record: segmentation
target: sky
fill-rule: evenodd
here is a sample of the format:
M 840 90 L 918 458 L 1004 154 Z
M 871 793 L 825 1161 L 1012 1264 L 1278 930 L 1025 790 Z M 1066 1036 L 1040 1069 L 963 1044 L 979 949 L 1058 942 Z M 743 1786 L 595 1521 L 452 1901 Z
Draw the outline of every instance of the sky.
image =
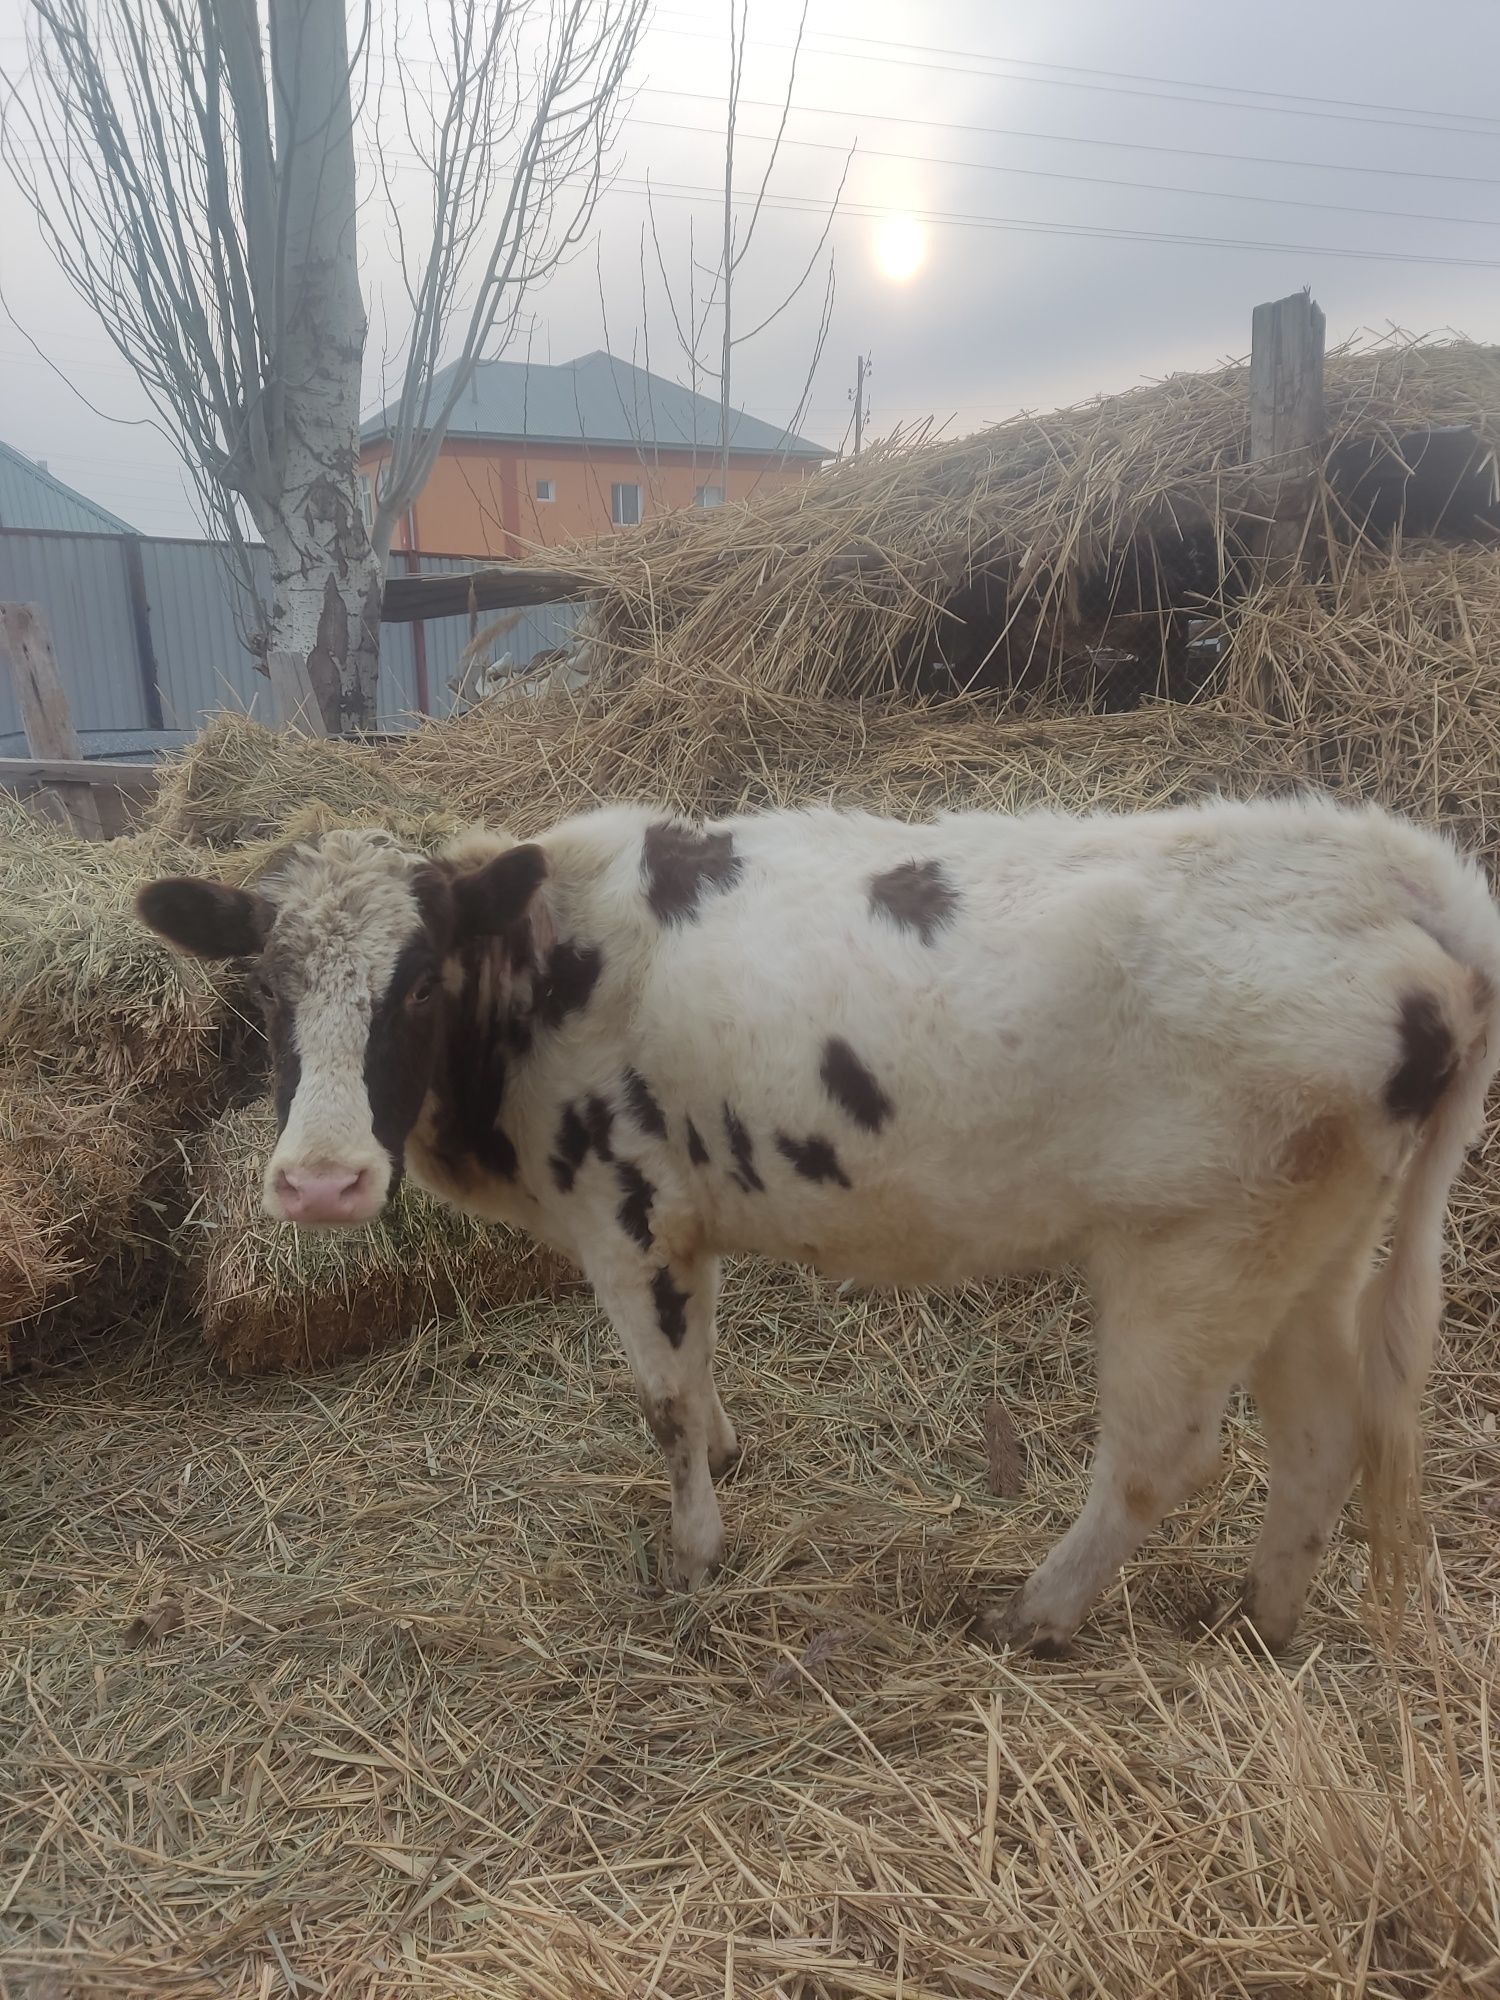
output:
M 767 313 L 811 253 L 852 146 L 842 206 L 831 228 L 837 286 L 832 321 L 799 428 L 833 450 L 847 439 L 857 358 L 869 355 L 870 435 L 931 420 L 947 435 L 1245 353 L 1253 305 L 1311 285 L 1334 340 L 1392 326 L 1500 342 L 1500 122 L 1492 98 L 1500 55 L 1498 0 L 1262 0 L 1254 9 L 1187 0 L 811 0 L 786 139 L 735 299 L 741 325 Z M 689 219 L 699 234 L 715 230 L 723 171 L 727 0 L 660 0 L 632 76 L 633 95 L 588 244 L 529 301 L 531 356 L 555 362 L 603 346 L 686 380 L 659 280 L 641 274 L 646 177 L 660 192 L 655 215 L 669 272 L 686 273 Z M 150 534 L 201 531 L 183 472 L 128 368 L 53 265 L 12 192 L 0 238 L 0 437 Z M 785 87 L 800 0 L 752 0 L 735 187 L 753 197 Z M 821 278 L 736 359 L 733 401 L 780 426 L 797 410 L 823 298 Z M 391 226 L 374 203 L 365 208 L 359 254 L 372 323 L 365 407 L 383 401 L 378 358 L 400 334 Z M 22 61 L 27 0 L 0 0 L 0 69 Z M 397 179 L 398 198 L 421 205 L 414 166 Z

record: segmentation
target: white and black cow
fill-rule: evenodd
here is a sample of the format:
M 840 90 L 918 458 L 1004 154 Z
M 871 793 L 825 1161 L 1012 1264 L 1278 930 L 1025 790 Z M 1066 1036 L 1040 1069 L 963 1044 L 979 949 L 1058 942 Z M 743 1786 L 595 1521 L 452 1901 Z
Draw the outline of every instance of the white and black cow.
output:
M 712 1376 L 720 1255 L 754 1251 L 871 1283 L 922 1284 L 1076 1262 L 1097 1303 L 1102 1427 L 1086 1507 L 994 1628 L 1046 1648 L 1064 1642 L 1137 1544 L 1217 1466 L 1221 1412 L 1233 1383 L 1252 1386 L 1269 1438 L 1270 1497 L 1245 1604 L 1269 1644 L 1285 1642 L 1361 1458 L 1372 1530 L 1389 1533 L 1415 1460 L 1416 1413 L 1438 1323 L 1444 1206 L 1495 1066 L 1500 919 L 1479 873 L 1440 839 L 1381 813 L 1307 801 L 1208 806 L 1130 817 L 959 815 L 916 826 L 824 809 L 687 825 L 642 808 L 609 808 L 563 823 L 535 844 L 479 835 L 432 861 L 372 832 L 329 833 L 256 891 L 185 879 L 152 883 L 138 900 L 145 921 L 183 950 L 255 960 L 273 1057 L 280 1138 L 264 1174 L 268 1212 L 299 1224 L 360 1224 L 377 1214 L 402 1173 L 475 1215 L 517 1224 L 578 1260 L 619 1332 L 670 1471 L 676 1573 L 690 1587 L 720 1560 L 724 1533 L 712 1480 L 738 1448 Z M 1394 1219 L 1391 1256 L 1373 1277 L 1374 1252 Z

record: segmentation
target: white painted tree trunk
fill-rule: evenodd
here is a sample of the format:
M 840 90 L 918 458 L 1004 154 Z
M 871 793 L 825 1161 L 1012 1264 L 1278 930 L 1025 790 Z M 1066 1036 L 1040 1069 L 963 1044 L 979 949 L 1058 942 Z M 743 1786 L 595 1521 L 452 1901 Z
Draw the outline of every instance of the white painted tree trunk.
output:
M 266 648 L 283 672 L 299 661 L 329 733 L 371 728 L 376 717 L 382 569 L 366 530 L 358 498 L 359 402 L 366 319 L 358 281 L 353 116 L 344 0 L 269 0 L 275 126 L 285 238 L 284 278 L 270 388 L 274 478 L 247 497 L 271 558 L 273 598 Z

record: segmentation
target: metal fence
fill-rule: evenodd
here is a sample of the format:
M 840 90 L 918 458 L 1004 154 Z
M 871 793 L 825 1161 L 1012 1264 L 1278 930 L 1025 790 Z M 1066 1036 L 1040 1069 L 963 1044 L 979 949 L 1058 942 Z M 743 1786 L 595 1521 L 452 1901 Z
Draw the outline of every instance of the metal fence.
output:
M 150 753 L 194 734 L 208 716 L 227 708 L 267 716 L 270 690 L 242 640 L 237 583 L 225 552 L 217 543 L 53 531 L 0 530 L 0 601 L 36 602 L 48 620 L 75 726 L 88 752 L 116 757 Z M 425 685 L 427 713 L 451 713 L 460 654 L 470 638 L 467 618 L 453 617 L 382 627 L 379 720 L 383 728 L 406 726 L 423 710 L 418 691 Z M 562 603 L 527 611 L 498 643 L 520 668 L 540 652 L 569 643 L 581 607 Z M 0 755 L 24 755 L 24 737 L 9 675 L 0 674 Z M 474 566 L 474 558 L 397 554 L 391 558 L 391 572 L 460 571 Z M 267 557 L 257 549 L 258 583 L 269 593 Z

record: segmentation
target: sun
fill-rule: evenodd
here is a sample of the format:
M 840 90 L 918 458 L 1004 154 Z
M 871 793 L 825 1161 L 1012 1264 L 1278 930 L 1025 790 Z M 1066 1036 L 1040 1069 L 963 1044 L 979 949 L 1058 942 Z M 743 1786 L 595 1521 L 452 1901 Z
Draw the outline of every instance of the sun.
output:
M 894 213 L 886 216 L 878 224 L 875 235 L 875 251 L 877 263 L 883 275 L 894 282 L 905 283 L 920 269 L 926 257 L 926 231 L 915 218 L 906 214 Z

